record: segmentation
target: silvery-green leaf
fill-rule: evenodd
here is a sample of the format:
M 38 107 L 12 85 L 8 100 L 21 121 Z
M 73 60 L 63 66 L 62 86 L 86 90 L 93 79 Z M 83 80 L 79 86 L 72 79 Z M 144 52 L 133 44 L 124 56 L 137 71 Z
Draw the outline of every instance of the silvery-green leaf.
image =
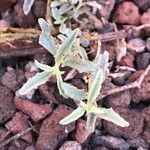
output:
M 94 132 L 95 128 L 95 125 L 97 117 L 94 113 L 87 113 L 87 117 L 86 126 L 87 130 L 91 133 Z
M 77 35 L 77 32 L 73 32 L 59 47 L 58 51 L 57 49 L 56 60 L 55 58 L 56 62 L 61 63 L 67 54 L 68 55 L 70 53 L 75 39 L 76 39 Z
M 73 4 L 73 5 L 78 3 L 80 1 L 78 0 L 71 0 L 71 4 Z
M 99 95 L 102 84 L 104 78 L 103 75 L 104 77 L 103 70 L 101 69 L 97 69 L 96 75 L 95 78 L 94 78 L 91 86 L 88 93 L 88 97 L 87 98 L 90 103 L 94 103 L 92 102 L 96 101 L 97 96 Z
M 87 60 L 82 59 L 78 58 L 71 57 L 71 58 L 65 61 L 63 65 L 66 66 L 68 66 L 77 70 L 81 73 L 86 72 L 91 72 L 92 70 L 95 66 L 93 63 Z
M 88 60 L 88 57 L 86 51 L 83 47 L 80 46 L 78 50 L 79 53 L 84 60 Z
M 58 11 L 57 7 L 52 7 L 51 9 L 52 13 L 52 17 L 57 21 L 62 19 L 62 17 L 59 13 L 59 9 Z
M 56 7 L 61 5 L 62 4 L 58 1 L 52 1 L 50 6 L 52 7 Z
M 105 73 L 106 71 L 108 66 L 109 54 L 107 51 L 103 51 L 105 52 L 102 54 L 101 53 L 98 59 L 96 64 L 101 68 L 102 68 Z
M 95 107 L 94 109 L 91 109 L 91 112 L 95 113 L 96 115 L 102 119 L 104 119 L 108 121 L 112 122 L 117 125 L 123 127 L 128 127 L 129 125 L 130 124 L 126 121 L 117 113 L 111 108 L 108 109 Z
M 45 71 L 44 72 L 38 73 L 33 77 L 28 80 L 22 87 L 19 91 L 20 96 L 21 95 L 25 95 L 28 94 L 31 90 L 36 89 L 38 86 L 43 84 L 47 82 L 45 81 L 48 81 L 49 77 L 53 74 L 53 71 L 48 71 L 50 72 Z
M 73 8 L 73 6 L 68 4 L 68 3 L 64 4 L 59 8 L 59 14 L 62 15 L 63 15 L 68 12 Z
M 58 74 L 56 74 L 57 81 L 57 85 L 59 92 L 59 94 L 63 96 L 64 98 L 68 99 L 69 98 L 65 93 L 62 85 L 63 83 L 62 77 Z
M 70 36 L 73 31 L 71 29 L 67 28 L 65 24 L 63 23 L 62 23 L 59 28 L 59 32 L 67 36 L 68 38 Z
M 86 93 L 83 89 L 79 89 L 72 85 L 64 82 L 62 84 L 63 89 L 65 93 L 65 95 L 66 95 L 71 98 L 75 100 L 81 101 L 82 100 L 86 99 L 87 94 Z
M 57 37 L 62 41 L 64 41 L 68 38 L 62 34 L 59 34 Z
M 44 71 L 51 71 L 52 69 L 53 68 L 49 66 L 38 62 L 39 61 L 35 60 L 35 63 L 37 67 Z
M 84 115 L 85 111 L 86 110 L 82 107 L 80 106 L 76 109 L 70 114 L 66 117 L 61 120 L 60 121 L 59 123 L 63 125 L 66 125 L 74 121 L 75 121 Z
M 26 15 L 30 12 L 31 8 L 32 7 L 35 0 L 24 0 L 23 7 L 24 14 Z
M 49 25 L 44 19 L 40 18 L 41 19 L 38 19 L 39 24 L 42 30 L 42 32 L 39 38 L 39 44 L 43 46 L 45 48 L 53 55 L 55 55 L 57 50 L 57 47 L 54 41 L 54 39 L 50 34 L 50 26 Z

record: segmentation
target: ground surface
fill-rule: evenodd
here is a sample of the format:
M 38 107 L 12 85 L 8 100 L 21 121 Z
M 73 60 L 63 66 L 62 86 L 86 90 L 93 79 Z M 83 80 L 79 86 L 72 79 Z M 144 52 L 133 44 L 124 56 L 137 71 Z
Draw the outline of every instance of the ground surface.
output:
M 105 94 L 110 90 L 127 85 L 138 79 L 150 63 L 150 0 L 114 0 L 98 1 L 102 7 L 95 12 L 90 5 L 88 11 L 80 17 L 80 21 L 74 22 L 73 26 L 78 26 L 83 33 L 96 36 L 102 41 L 102 50 L 107 50 L 110 54 L 110 74 L 103 85 L 102 92 L 104 94 L 103 99 L 99 100 L 99 105 L 106 107 L 111 107 L 123 117 L 130 122 L 130 126 L 126 128 L 122 128 L 112 123 L 99 119 L 94 133 L 90 134 L 86 131 L 85 124 L 86 117 L 83 117 L 77 121 L 66 126 L 58 124 L 59 120 L 71 112 L 76 107 L 72 100 L 68 101 L 58 94 L 56 83 L 54 78 L 50 78 L 49 82 L 41 86 L 36 90 L 32 91 L 25 97 L 17 97 L 17 91 L 29 77 L 32 77 L 38 70 L 33 61 L 36 59 L 47 64 L 53 65 L 53 57 L 44 50 L 38 43 L 38 36 L 32 37 L 26 37 L 32 28 L 39 29 L 37 21 L 39 17 L 45 17 L 46 7 L 46 0 L 36 0 L 32 9 L 29 15 L 25 16 L 22 9 L 23 4 L 23 0 L 0 0 L 0 150 L 53 150 L 57 149 L 62 150 L 107 150 L 111 149 L 126 150 L 132 149 L 145 150 L 149 150 L 150 138 L 150 72 L 145 76 L 140 88 L 129 89 L 113 94 Z M 87 86 L 81 76 L 77 73 L 74 78 L 67 81 L 78 87 L 86 89 Z M 20 39 L 15 39 L 18 36 L 8 35 L 7 40 L 3 41 L 2 36 L 5 33 L 14 33 L 19 31 L 12 31 L 11 26 L 20 29 L 27 34 Z M 97 40 L 93 41 L 91 40 L 89 45 L 86 49 L 91 60 L 96 56 Z M 2 30 L 5 26 L 11 29 L 6 31 Z M 66 68 L 68 73 L 70 68 Z M 18 139 L 16 135 L 20 137 Z M 93 2 L 89 0 L 88 2 Z

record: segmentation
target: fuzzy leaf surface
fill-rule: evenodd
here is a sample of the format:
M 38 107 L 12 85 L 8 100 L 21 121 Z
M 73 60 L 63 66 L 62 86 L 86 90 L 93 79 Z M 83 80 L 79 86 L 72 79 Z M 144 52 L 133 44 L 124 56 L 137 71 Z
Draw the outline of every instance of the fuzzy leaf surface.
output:
M 35 0 L 24 0 L 23 7 L 24 14 L 26 15 L 30 12 L 31 8 L 32 7 Z
M 50 28 L 49 24 L 43 19 L 41 18 L 39 19 L 38 20 L 39 24 L 42 30 L 42 32 L 39 38 L 39 44 L 41 45 L 46 49 L 53 55 L 56 55 L 57 47 L 57 46 L 54 41 L 54 39 L 50 34 Z
M 97 117 L 94 113 L 87 113 L 87 118 L 86 127 L 90 133 L 94 132 L 95 128 L 95 125 Z
M 79 89 L 72 85 L 64 82 L 62 83 L 62 87 L 64 91 L 65 95 L 66 95 L 71 98 L 75 100 L 81 101 L 82 100 L 86 99 L 87 94 L 86 93 L 83 89 Z
M 130 124 L 126 121 L 117 113 L 111 108 L 108 109 L 104 108 L 100 108 L 96 107 L 92 109 L 91 108 L 91 112 L 95 113 L 96 115 L 102 119 L 104 119 L 108 121 L 112 122 L 117 125 L 123 127 L 128 127 L 129 125 Z
M 51 71 L 52 69 L 53 68 L 49 66 L 38 62 L 39 61 L 35 60 L 35 63 L 38 68 L 44 71 Z
M 53 70 L 52 70 L 48 72 L 46 71 L 39 73 L 38 73 L 33 77 L 28 80 L 22 87 L 19 91 L 20 96 L 21 95 L 25 95 L 28 94 L 31 90 L 36 89 L 38 86 L 43 84 L 47 82 L 45 81 L 48 81 L 49 77 L 53 74 Z
M 93 63 L 87 60 L 82 59 L 73 57 L 69 58 L 71 59 L 66 60 L 64 64 L 62 65 L 68 66 L 77 70 L 81 73 L 86 72 L 91 72 L 95 66 Z
M 65 56 L 71 52 L 71 49 L 73 45 L 75 38 L 76 40 L 77 34 L 78 33 L 74 32 L 59 46 L 59 49 L 57 50 L 56 59 L 55 59 L 57 63 L 61 63 L 65 57 Z
M 95 78 L 94 77 L 93 82 L 90 89 L 89 88 L 88 97 L 87 98 L 89 103 L 94 103 L 92 102 L 96 101 L 96 99 L 99 94 L 102 84 L 104 78 L 103 75 L 104 77 L 103 70 L 102 69 L 98 69 L 96 73 Z
M 63 125 L 66 125 L 74 121 L 75 121 L 84 115 L 85 111 L 86 110 L 82 107 L 80 106 L 71 113 L 67 116 L 61 120 L 60 121 L 59 123 Z

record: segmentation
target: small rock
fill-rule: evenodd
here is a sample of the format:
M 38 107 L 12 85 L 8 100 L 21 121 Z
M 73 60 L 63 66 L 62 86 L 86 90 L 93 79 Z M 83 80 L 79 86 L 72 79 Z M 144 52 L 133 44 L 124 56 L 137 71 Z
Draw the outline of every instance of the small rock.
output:
M 146 68 L 150 63 L 150 53 L 149 52 L 145 52 L 147 53 L 144 53 L 136 55 L 136 65 L 138 70 L 143 70 L 141 69 L 145 70 Z
M 129 149 L 129 145 L 123 138 L 119 138 L 111 136 L 107 135 L 109 136 L 96 136 L 93 142 L 94 145 L 101 145 L 111 149 L 124 150 L 128 150 Z
M 102 5 L 104 6 L 98 11 L 98 16 L 99 18 L 104 17 L 107 21 L 110 17 L 110 16 L 115 4 L 115 0 L 109 0 L 104 4 L 106 5 Z
M 0 28 L 6 28 L 10 27 L 10 25 L 7 21 L 2 19 L 1 21 L 0 19 Z
M 40 85 L 38 89 L 39 89 L 40 93 L 43 97 L 44 98 L 49 102 L 51 102 L 58 103 L 58 102 L 55 97 L 54 94 L 55 90 L 54 92 L 55 88 L 52 84 L 49 84 L 49 86 L 46 84 L 42 84 L 44 85 Z
M 52 115 L 51 115 L 44 120 L 40 129 L 40 133 L 38 139 L 37 138 L 36 149 L 39 150 L 46 150 L 50 149 L 53 150 L 59 147 L 62 142 L 66 139 L 70 131 L 71 133 L 72 129 L 73 131 L 75 127 L 74 123 L 73 123 L 66 125 L 60 125 L 59 122 L 62 119 L 66 116 L 71 113 L 71 109 L 68 107 L 63 105 L 59 105 L 53 112 Z
M 8 130 L 6 128 L 2 127 L 0 127 L 0 139 L 3 139 L 8 132 Z
M 10 131 L 15 134 L 19 133 L 26 130 L 30 127 L 28 123 L 28 117 L 24 114 L 21 112 L 17 112 L 13 118 L 11 119 L 13 120 L 11 120 L 5 124 L 5 127 Z M 30 132 L 26 134 L 21 137 L 23 139 L 29 143 L 33 142 L 32 141 L 32 136 L 31 132 Z
M 10 6 L 16 2 L 16 0 L 7 0 L 3 1 L 5 0 L 0 0 L 0 5 L 1 3 L 0 8 L 0 13 L 5 12 L 8 8 L 9 10 Z
M 13 97 L 14 97 L 10 90 L 6 87 L 1 85 L 0 86 L 0 124 L 4 123 L 6 121 L 11 118 L 14 114 L 16 109 L 14 104 L 13 101 Z
M 141 101 L 148 101 L 150 98 L 150 93 L 149 95 L 150 91 L 150 82 L 149 84 L 150 77 L 150 73 L 148 73 L 148 74 L 144 79 L 141 85 L 141 88 L 136 88 L 130 89 L 131 100 L 137 103 Z M 130 76 L 128 80 L 127 79 L 127 83 L 130 83 L 135 81 L 139 79 L 139 78 L 143 72 L 144 71 L 138 71 L 136 72 Z
M 144 11 L 148 9 L 150 6 L 150 1 L 148 0 L 141 0 L 143 1 L 139 0 L 134 0 L 134 1 L 139 8 Z
M 130 2 L 122 2 L 124 3 L 120 4 L 115 15 L 114 21 L 117 23 L 126 24 L 134 25 L 138 25 L 139 23 L 140 16 L 138 8 L 134 3 Z
M 17 24 L 21 27 L 22 27 L 26 28 L 35 26 L 36 22 L 34 17 L 31 11 L 30 12 L 28 15 L 25 15 L 23 11 L 23 0 L 19 0 L 18 2 L 14 7 L 14 19 Z
M 36 150 L 34 146 L 28 146 L 24 149 L 27 150 Z
M 149 24 L 150 22 L 150 11 L 148 11 L 146 12 L 142 15 L 140 19 L 140 23 L 144 25 L 145 24 Z M 144 28 L 145 34 L 148 36 L 150 36 L 150 27 L 146 27 L 148 28 Z
M 81 120 L 81 119 L 76 122 L 76 123 L 75 138 L 78 142 L 82 144 L 83 143 L 84 143 L 90 134 L 87 130 L 86 127 L 86 121 L 85 120 Z
M 4 85 L 10 89 L 14 92 L 18 90 L 22 85 L 25 79 L 24 74 L 21 70 L 16 71 L 12 69 L 13 70 L 9 70 L 1 77 L 1 81 L 3 85 Z
M 46 3 L 43 1 L 35 1 L 33 7 L 33 13 L 36 17 L 38 19 L 39 18 L 43 18 L 45 16 L 46 8 Z
M 35 63 L 31 61 L 29 61 L 25 66 L 25 72 L 29 72 L 32 73 L 33 72 L 34 73 L 39 71 L 39 70 Z
M 133 68 L 134 68 L 134 56 L 130 54 L 128 54 L 122 58 L 120 63 L 119 64 L 123 66 L 127 66 Z
M 148 148 L 138 147 L 138 149 L 136 150 L 150 150 Z
M 149 146 L 141 136 L 139 137 L 138 137 L 134 139 L 128 139 L 127 141 L 130 147 L 132 148 L 136 148 L 141 147 L 148 148 Z
M 145 124 L 144 128 L 143 137 L 146 141 L 146 142 L 150 144 L 150 106 L 148 107 L 145 108 L 145 110 L 144 108 L 142 112 L 145 119 Z
M 58 149 L 61 150 L 82 150 L 80 143 L 79 143 L 76 141 L 67 141 Z
M 131 99 L 130 93 L 127 89 L 126 91 L 121 92 L 109 95 L 107 98 L 107 105 L 106 103 L 107 107 L 114 107 L 112 108 L 119 107 L 128 107 L 130 103 Z
M 119 108 L 115 108 L 115 111 L 120 114 L 120 116 L 124 118 L 124 119 L 130 123 L 129 127 L 123 127 L 125 128 L 116 125 L 108 121 L 104 121 L 104 126 L 108 133 L 109 133 L 115 136 L 123 136 L 121 137 L 132 139 L 136 137 L 141 133 L 142 133 L 144 124 L 144 118 L 141 113 L 135 112 L 130 110 L 126 108 L 118 107 Z
M 128 49 L 134 51 L 138 52 L 136 53 L 143 52 L 145 49 L 146 45 L 145 41 L 140 38 L 136 38 L 129 40 L 127 44 Z
M 146 47 L 147 51 L 149 51 L 150 53 L 150 38 L 147 38 L 146 43 Z
M 111 150 L 103 146 L 98 146 L 100 147 L 97 147 L 93 150 Z
M 52 108 L 47 104 L 36 104 L 28 100 L 17 98 L 19 97 L 15 97 L 14 100 L 14 102 L 17 108 L 23 112 L 31 117 L 34 122 L 38 122 L 40 120 L 44 118 L 49 114 L 52 112 Z

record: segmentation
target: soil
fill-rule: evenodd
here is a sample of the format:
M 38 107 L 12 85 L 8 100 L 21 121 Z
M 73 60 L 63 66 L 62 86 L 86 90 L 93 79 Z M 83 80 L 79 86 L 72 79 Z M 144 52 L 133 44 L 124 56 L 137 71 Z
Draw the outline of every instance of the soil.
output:
M 72 110 L 76 108 L 76 104 L 71 99 L 67 100 L 59 95 L 55 77 L 51 77 L 47 83 L 41 86 L 36 90 L 31 91 L 27 96 L 18 97 L 18 89 L 32 76 L 39 71 L 34 63 L 34 59 L 50 65 L 54 64 L 52 55 L 47 53 L 45 49 L 38 44 L 38 37 L 27 37 L 19 39 L 11 39 L 1 42 L 1 35 L 3 35 L 3 28 L 7 26 L 10 32 L 12 27 L 26 31 L 26 36 L 29 32 L 25 29 L 39 29 L 38 18 L 43 17 L 45 19 L 47 0 L 36 0 L 29 14 L 24 16 L 23 9 L 23 0 L 0 0 L 0 88 L 0 149 L 3 150 L 113 150 L 146 150 L 150 149 L 150 72 L 145 76 L 140 88 L 127 89 L 118 93 L 114 93 L 107 96 L 107 92 L 112 89 L 118 88 L 138 80 L 138 79 L 150 63 L 150 0 L 116 0 L 96 1 L 103 7 L 94 11 L 95 9 L 89 6 L 86 14 L 80 15 L 80 23 L 75 20 L 71 20 L 72 27 L 79 27 L 84 35 L 96 36 L 100 38 L 102 42 L 102 47 L 110 53 L 109 63 L 110 73 L 103 84 L 101 93 L 104 94 L 103 99 L 98 99 L 98 105 L 108 108 L 111 107 L 130 123 L 130 127 L 122 128 L 112 123 L 99 119 L 97 120 L 95 132 L 91 134 L 86 130 L 86 115 L 75 122 L 65 126 L 59 125 L 59 120 L 68 115 Z M 87 85 L 83 79 L 84 75 L 77 73 L 71 76 L 67 81 L 79 88 L 87 90 Z M 86 45 L 88 56 L 91 60 L 96 56 L 97 40 L 91 40 L 89 45 Z M 64 68 L 65 71 L 64 78 L 70 73 L 71 68 Z M 32 128 L 27 133 L 17 138 L 14 137 L 29 129 Z M 146 26 L 140 30 L 141 25 Z M 93 2 L 89 0 L 87 2 Z M 92 5 L 96 5 L 94 2 Z

